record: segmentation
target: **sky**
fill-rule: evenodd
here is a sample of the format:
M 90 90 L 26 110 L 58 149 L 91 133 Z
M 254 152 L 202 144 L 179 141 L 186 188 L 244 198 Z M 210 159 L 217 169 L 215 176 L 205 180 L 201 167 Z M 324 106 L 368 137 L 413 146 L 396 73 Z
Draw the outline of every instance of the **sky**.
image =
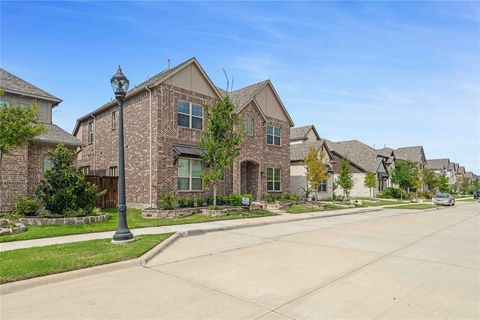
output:
M 60 106 L 54 109 L 53 121 L 71 133 L 76 119 L 113 98 L 109 80 L 120 63 L 132 86 L 166 69 L 168 58 L 173 66 L 195 56 L 214 82 L 221 87 L 227 86 L 223 70 L 234 80 L 234 90 L 265 79 L 271 80 L 297 126 L 314 124 L 321 137 L 336 141 L 356 139 L 376 148 L 423 145 L 428 159 L 447 158 L 466 166 L 467 171 L 480 172 L 480 3 L 470 2 L 156 2 L 64 2 L 11 2 L 1 1 L 0 39 L 1 67 L 62 99 Z

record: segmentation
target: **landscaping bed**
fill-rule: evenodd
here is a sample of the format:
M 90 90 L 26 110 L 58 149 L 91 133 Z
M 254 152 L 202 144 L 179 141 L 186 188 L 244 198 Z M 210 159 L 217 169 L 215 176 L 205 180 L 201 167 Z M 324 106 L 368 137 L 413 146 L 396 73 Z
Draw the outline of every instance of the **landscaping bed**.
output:
M 4 219 L 11 223 L 21 223 L 28 226 L 35 226 L 58 225 L 62 225 L 85 224 L 89 224 L 99 222 L 103 222 L 108 220 L 108 215 L 104 213 L 99 215 L 92 216 L 74 217 L 65 217 L 51 218 L 29 217 L 24 217 L 12 219 L 10 218 Z
M 172 233 L 166 233 L 157 235 L 146 235 L 138 236 L 134 242 L 126 244 L 112 244 L 110 239 L 93 240 L 80 242 L 22 249 L 0 252 L 0 284 L 26 279 L 58 273 L 80 269 L 116 262 L 127 260 L 139 257 L 169 237 Z

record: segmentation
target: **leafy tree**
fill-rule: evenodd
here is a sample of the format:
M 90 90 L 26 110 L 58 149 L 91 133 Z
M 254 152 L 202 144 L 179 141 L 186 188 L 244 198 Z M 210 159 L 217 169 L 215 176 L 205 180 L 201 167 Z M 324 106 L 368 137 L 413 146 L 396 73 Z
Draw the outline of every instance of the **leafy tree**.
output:
M 440 192 L 449 192 L 451 189 L 448 180 L 448 178 L 444 176 L 440 176 L 437 180 L 436 182 L 436 186 L 437 186 Z
M 413 162 L 405 160 L 395 160 L 395 166 L 392 173 L 392 182 L 398 185 L 402 189 L 410 193 L 410 189 L 416 188 L 418 184 L 419 178 L 419 173 L 417 165 Z
M 438 185 L 438 179 L 439 179 L 431 169 L 425 168 L 422 172 L 422 179 L 423 183 L 427 188 L 428 190 L 433 191 Z
M 86 181 L 82 172 L 74 166 L 75 158 L 75 153 L 69 150 L 64 145 L 59 145 L 47 155 L 52 162 L 52 168 L 46 171 L 36 191 L 37 195 L 47 210 L 54 214 L 70 216 L 71 215 L 87 215 L 91 213 L 94 207 L 97 197 L 101 195 L 97 190 L 96 186 Z
M 344 199 L 345 201 L 345 197 L 349 197 L 350 192 L 355 182 L 353 178 L 353 176 L 350 172 L 350 163 L 348 159 L 344 159 L 341 164 L 339 175 L 337 182 L 339 186 L 343 189 L 343 193 Z
M 203 159 L 206 169 L 202 171 L 202 177 L 207 187 L 213 184 L 213 206 L 216 206 L 217 183 L 222 177 L 226 169 L 231 168 L 239 154 L 239 148 L 242 142 L 242 133 L 237 129 L 239 126 L 239 116 L 235 111 L 235 106 L 230 98 L 227 96 L 221 100 L 216 100 L 212 106 L 205 106 L 205 128 L 204 135 L 198 145 L 204 150 Z
M 365 176 L 364 182 L 364 186 L 370 189 L 370 199 L 373 199 L 373 187 L 374 189 L 377 185 L 377 178 L 375 174 L 373 172 L 369 171 L 368 171 Z
M 315 197 L 318 201 L 318 189 L 322 181 L 326 181 L 328 178 L 328 172 L 323 162 L 321 161 L 325 159 L 325 152 L 322 150 L 319 157 L 317 150 L 315 146 L 311 146 L 306 156 L 305 155 L 304 161 L 306 168 L 306 176 L 308 183 L 315 191 Z
M 470 183 L 468 179 L 464 177 L 460 181 L 458 190 L 459 188 L 460 193 L 464 194 L 468 194 L 469 192 L 470 187 Z

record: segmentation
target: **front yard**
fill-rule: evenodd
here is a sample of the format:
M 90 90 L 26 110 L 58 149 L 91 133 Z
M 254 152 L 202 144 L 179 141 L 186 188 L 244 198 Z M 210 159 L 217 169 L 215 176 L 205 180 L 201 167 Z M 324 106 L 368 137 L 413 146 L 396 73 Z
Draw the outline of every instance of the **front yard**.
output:
M 424 209 L 437 208 L 440 206 L 427 203 L 417 203 L 413 204 L 401 205 L 394 208 L 403 209 L 417 209 L 419 210 Z
M 136 237 L 136 241 L 128 244 L 112 244 L 110 239 L 93 240 L 80 242 L 22 249 L 0 252 L 0 284 L 58 273 L 91 267 L 116 262 L 127 260 L 139 257 L 169 237 L 172 233 L 166 233 L 157 235 L 144 235 Z
M 302 213 L 315 212 L 332 210 L 345 209 L 345 207 L 340 206 L 332 204 L 326 204 L 322 207 L 304 204 L 296 204 L 291 206 L 290 206 L 285 209 L 286 212 L 295 214 Z
M 9 235 L 0 237 L 0 242 L 5 242 L 52 237 L 108 231 L 112 231 L 116 230 L 118 222 L 118 213 L 116 208 L 104 209 L 103 211 L 108 213 L 109 217 L 108 221 L 89 224 L 69 225 L 43 226 L 27 226 L 27 231 L 22 233 Z M 175 219 L 143 218 L 140 209 L 127 208 L 128 228 L 138 228 L 162 226 L 181 224 L 186 224 L 221 220 L 238 219 L 259 217 L 274 215 L 267 210 L 243 211 L 236 211 L 230 212 L 225 216 L 210 218 L 200 213 L 188 217 Z

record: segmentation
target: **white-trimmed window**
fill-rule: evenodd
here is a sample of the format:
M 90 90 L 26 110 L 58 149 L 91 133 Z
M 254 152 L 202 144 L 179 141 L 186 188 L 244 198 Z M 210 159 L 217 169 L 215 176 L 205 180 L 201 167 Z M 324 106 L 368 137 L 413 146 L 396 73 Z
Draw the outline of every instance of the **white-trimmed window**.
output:
M 90 173 L 90 166 L 83 166 L 81 167 L 80 168 L 80 169 L 84 175 L 89 175 Z
M 113 111 L 111 115 L 111 129 L 114 130 L 117 128 L 117 112 L 115 111 Z
M 281 128 L 276 126 L 271 125 L 267 125 L 267 144 L 271 145 L 280 146 L 281 144 Z
M 110 166 L 109 169 L 109 176 L 118 176 L 118 167 L 116 166 Z
M 88 140 L 88 144 L 92 144 L 94 141 L 94 125 L 93 121 L 92 121 L 88 123 L 88 134 L 87 138 Z
M 180 191 L 203 191 L 203 182 L 201 176 L 203 165 L 202 160 L 187 158 L 180 158 L 177 163 L 177 189 Z
M 179 100 L 177 104 L 177 122 L 179 126 L 189 128 L 197 129 L 202 130 L 203 128 L 203 106 L 198 104 L 191 103 L 191 102 Z
M 50 158 L 49 156 L 45 156 L 43 159 L 43 172 L 45 172 L 53 167 L 53 163 Z
M 326 192 L 327 190 L 327 182 L 326 180 L 322 180 L 319 185 L 318 191 L 322 192 Z
M 279 168 L 267 168 L 267 191 L 273 192 L 277 192 L 281 191 L 281 169 Z
M 249 136 L 254 136 L 254 119 L 252 118 L 247 118 L 246 121 L 246 134 Z

